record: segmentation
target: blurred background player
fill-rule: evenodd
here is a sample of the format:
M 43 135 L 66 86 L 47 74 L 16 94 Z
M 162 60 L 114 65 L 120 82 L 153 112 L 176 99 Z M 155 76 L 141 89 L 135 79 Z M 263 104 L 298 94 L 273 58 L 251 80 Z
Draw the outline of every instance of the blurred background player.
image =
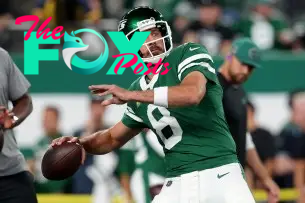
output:
M 0 46 L 4 48 L 4 49 L 7 48 L 11 42 L 11 40 L 9 36 L 9 26 L 13 17 L 10 12 L 10 2 L 8 1 L 0 1 Z
M 164 153 L 162 147 L 158 141 L 156 136 L 151 130 L 145 129 L 128 143 L 129 148 L 123 147 L 120 158 L 120 172 L 122 181 L 125 182 L 123 185 L 127 185 L 125 188 L 126 194 L 130 194 L 131 199 L 132 199 L 137 203 L 150 203 L 157 194 L 159 194 L 164 183 L 165 179 L 165 166 Z M 130 156 L 126 156 L 129 152 Z
M 291 183 L 296 188 L 300 195 L 297 203 L 305 202 L 305 196 L 304 189 L 305 183 L 304 179 L 305 175 L 305 116 L 305 89 L 299 89 L 292 92 L 291 95 L 290 105 L 292 110 L 291 122 L 285 128 L 280 135 L 281 147 L 281 153 L 277 158 L 279 163 L 277 163 L 278 167 L 278 173 L 282 172 L 282 183 L 286 184 L 285 186 L 291 187 Z
M 60 110 L 55 106 L 49 105 L 45 107 L 45 108 L 42 114 L 42 121 L 43 125 L 44 133 L 33 148 L 32 151 L 33 155 L 32 159 L 32 163 L 34 164 L 33 168 L 33 172 L 35 179 L 35 185 L 37 193 L 67 193 L 71 192 L 70 186 L 71 179 L 64 180 L 58 181 L 52 181 L 45 178 L 42 174 L 41 167 L 41 163 L 44 155 L 53 139 L 55 139 L 63 136 L 60 127 Z
M 118 158 L 116 152 L 113 152 L 102 156 L 95 156 L 91 154 L 87 153 L 85 162 L 74 175 L 72 178 L 72 193 L 77 194 L 94 194 L 94 202 L 110 202 L 113 197 L 121 194 L 119 183 L 119 179 L 116 175 L 116 169 L 118 162 Z M 104 121 L 105 117 L 104 116 L 106 108 L 100 104 L 105 100 L 105 97 L 95 96 L 96 95 L 90 96 L 89 107 L 89 117 L 84 127 L 75 131 L 73 135 L 80 138 L 91 134 L 108 128 Z
M 276 202 L 279 197 L 279 188 L 274 182 L 272 178 L 268 173 L 261 161 L 252 142 L 252 138 L 247 129 L 247 96 L 241 84 L 245 82 L 251 74 L 253 70 L 261 67 L 260 60 L 261 62 L 261 52 L 257 46 L 248 38 L 241 38 L 235 40 L 232 45 L 231 51 L 226 58 L 225 62 L 220 67 L 218 75 L 219 80 L 223 88 L 224 93 L 223 100 L 223 105 L 227 122 L 231 133 L 235 141 L 237 148 L 237 152 L 240 163 L 244 169 L 247 161 L 248 164 L 260 180 L 263 186 L 269 193 L 270 202 Z
M 302 117 L 302 107 L 295 104 L 299 103 L 300 99 L 299 95 L 305 92 L 305 89 L 301 88 L 301 89 L 297 88 L 289 92 L 287 97 L 288 99 L 287 105 L 289 110 L 288 120 L 284 126 L 280 129 L 279 133 L 276 137 L 276 141 L 277 153 L 275 159 L 275 166 L 274 170 L 275 174 L 275 179 L 279 186 L 284 189 L 288 188 L 292 188 L 296 186 L 296 183 L 299 187 L 303 184 L 301 179 L 298 180 L 294 178 L 302 175 L 302 163 L 303 151 L 302 149 L 304 142 L 305 133 L 301 126 L 300 119 L 297 119 Z
M 277 1 L 271 0 L 256 0 L 252 1 L 249 1 L 249 12 L 244 15 L 233 27 L 234 32 L 243 36 L 251 38 L 253 41 L 260 49 L 265 50 L 276 49 L 283 50 L 292 49 L 292 44 L 295 39 L 294 34 L 287 21 L 286 17 L 281 12 L 274 8 L 274 3 Z
M 134 200 L 135 198 L 133 194 L 132 195 L 132 190 L 130 182 L 131 177 L 136 169 L 136 166 L 135 155 L 137 151 L 136 142 L 135 144 L 135 139 L 132 139 L 128 142 L 118 150 L 118 155 L 119 159 L 117 171 L 120 179 L 120 183 L 123 191 L 123 194 L 125 201 L 129 203 L 136 202 L 138 202 Z
M 274 136 L 266 129 L 263 127 L 259 126 L 255 116 L 256 116 L 256 109 L 253 103 L 248 98 L 247 105 L 247 128 L 251 136 L 256 149 L 259 156 L 264 166 L 268 172 L 271 178 L 272 177 L 274 176 L 274 163 L 276 151 L 276 148 Z M 254 175 L 250 168 L 246 165 L 245 171 L 246 173 L 247 181 L 249 185 L 252 189 L 260 189 L 262 188 L 262 184 L 261 184 L 259 179 Z
M 297 152 L 293 157 L 296 163 L 294 177 L 294 182 L 295 186 L 300 194 L 301 194 L 298 203 L 305 202 L 305 190 L 304 192 L 305 182 L 304 178 L 305 176 L 305 91 L 304 91 L 294 96 L 296 97 L 295 98 L 292 102 L 296 112 L 295 116 L 293 119 L 295 123 L 298 127 L 302 134 L 303 141 L 296 146 L 297 148 Z
M 219 0 L 200 0 L 199 3 L 199 20 L 192 23 L 189 25 L 187 33 L 186 31 L 184 42 L 190 42 L 188 41 L 199 43 L 205 45 L 211 54 L 212 55 L 225 55 L 229 51 L 234 35 L 231 29 L 225 26 L 221 23 L 220 19 L 222 15 L 222 9 Z
M 99 0 L 90 0 L 86 1 L 78 0 L 63 0 L 65 1 L 57 0 L 38 0 L 35 9 L 33 9 L 33 14 L 39 16 L 41 23 L 51 16 L 52 16 L 52 20 L 50 23 L 51 28 L 55 28 L 57 26 L 63 26 L 69 34 L 72 30 L 76 30 L 82 28 L 82 25 L 77 22 L 82 22 L 86 20 L 88 24 L 97 24 L 100 20 L 102 16 L 101 8 L 101 4 Z
M 80 29 L 84 27 L 90 27 L 95 30 L 96 25 L 99 23 L 102 16 L 102 6 L 100 0 L 41 0 L 37 0 L 36 7 L 32 10 L 32 14 L 38 16 L 40 20 L 38 27 L 47 19 L 48 19 L 51 15 L 52 19 L 48 25 L 51 30 L 58 26 L 63 26 L 64 30 L 61 33 L 68 32 L 69 34 L 73 31 Z M 54 47 L 54 45 L 43 45 L 43 47 Z M 83 37 L 87 36 L 86 33 L 79 36 Z M 96 39 L 95 43 L 101 44 Z M 57 46 L 55 47 L 61 49 L 61 46 Z M 88 44 L 87 42 L 91 40 L 86 40 L 85 43 Z M 64 38 L 61 38 L 62 43 Z M 91 47 L 92 48 L 92 43 L 90 43 Z M 94 49 L 90 49 L 93 51 Z
M 87 123 L 85 123 L 85 126 L 77 130 L 72 134 L 77 137 L 81 137 L 98 131 L 101 130 L 106 129 L 103 122 L 105 107 L 101 106 L 100 104 L 103 100 L 103 98 L 96 96 L 95 97 L 91 97 L 89 103 L 89 117 Z M 90 176 L 88 176 L 88 170 L 87 172 L 88 167 L 93 166 L 94 164 L 94 156 L 90 154 L 86 154 L 86 159 L 84 163 L 76 173 L 73 177 L 73 181 L 72 192 L 78 194 L 91 194 L 93 189 L 94 183 Z
M 0 116 L 0 125 L 4 130 L 4 145 L 0 155 L 0 202 L 7 203 L 12 203 L 10 202 L 19 203 L 25 202 L 32 203 L 37 203 L 36 195 L 33 181 L 33 177 L 29 171 L 24 157 L 21 153 L 17 145 L 16 139 L 12 129 L 19 125 L 29 116 L 33 109 L 31 97 L 28 93 L 28 91 L 30 84 L 13 61 L 7 51 L 1 48 L 0 49 L 0 57 L 1 61 L 0 66 L 0 109 L 1 113 Z M 12 102 L 13 108 L 9 110 L 9 102 Z

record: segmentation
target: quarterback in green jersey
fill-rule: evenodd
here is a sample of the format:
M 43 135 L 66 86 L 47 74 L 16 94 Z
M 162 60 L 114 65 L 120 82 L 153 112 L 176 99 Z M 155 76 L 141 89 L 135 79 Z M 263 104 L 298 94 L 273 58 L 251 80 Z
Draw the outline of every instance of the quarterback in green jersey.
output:
M 248 187 L 237 159 L 235 144 L 229 131 L 225 118 L 222 103 L 222 89 L 217 78 L 212 59 L 205 47 L 199 44 L 187 43 L 173 49 L 170 27 L 159 12 L 149 7 L 137 7 L 124 15 L 119 25 L 119 31 L 123 31 L 129 40 L 136 31 L 151 31 L 149 36 L 139 51 L 144 62 L 156 64 L 161 58 L 163 63 L 169 62 L 171 68 L 167 74 L 144 75 L 132 83 L 128 91 L 115 85 L 95 85 L 88 87 L 93 93 L 101 96 L 106 95 L 113 95 L 110 99 L 103 101 L 101 105 L 122 104 L 127 104 L 126 111 L 121 121 L 111 128 L 79 139 L 75 137 L 64 137 L 53 141 L 52 146 L 60 145 L 67 141 L 80 143 L 86 152 L 94 154 L 106 154 L 122 146 L 145 128 L 149 128 L 156 134 L 165 154 L 166 177 L 161 193 L 154 198 L 153 203 L 167 203 L 171 202 L 190 203 L 255 203 L 254 199 Z

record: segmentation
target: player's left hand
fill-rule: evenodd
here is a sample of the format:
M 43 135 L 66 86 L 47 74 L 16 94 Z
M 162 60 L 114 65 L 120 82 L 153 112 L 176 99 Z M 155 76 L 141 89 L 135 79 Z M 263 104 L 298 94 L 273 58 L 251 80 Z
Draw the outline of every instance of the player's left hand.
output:
M 3 106 L 0 106 L 0 125 L 1 125 L 5 128 L 3 129 L 8 129 L 12 128 L 15 122 L 13 118 L 14 114 L 15 113 L 11 112 Z
M 268 193 L 268 203 L 277 203 L 279 201 L 280 191 L 279 187 L 278 186 L 272 179 L 267 179 L 269 180 L 264 181 L 263 185 L 266 190 Z
M 90 85 L 89 88 L 93 94 L 100 95 L 98 96 L 103 96 L 111 94 L 112 96 L 112 98 L 104 100 L 101 104 L 105 106 L 113 104 L 122 104 L 126 103 L 129 99 L 130 91 L 126 90 L 115 85 Z

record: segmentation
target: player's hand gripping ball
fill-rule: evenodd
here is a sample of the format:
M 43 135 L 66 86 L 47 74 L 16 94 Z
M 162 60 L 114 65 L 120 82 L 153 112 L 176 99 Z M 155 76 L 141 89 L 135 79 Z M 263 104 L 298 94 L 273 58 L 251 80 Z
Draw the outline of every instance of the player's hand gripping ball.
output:
M 50 180 L 63 180 L 68 178 L 72 176 L 78 169 L 84 161 L 85 152 L 81 144 L 77 142 L 65 141 L 58 145 L 52 143 L 52 146 L 48 149 L 43 158 L 41 167 L 43 176 Z

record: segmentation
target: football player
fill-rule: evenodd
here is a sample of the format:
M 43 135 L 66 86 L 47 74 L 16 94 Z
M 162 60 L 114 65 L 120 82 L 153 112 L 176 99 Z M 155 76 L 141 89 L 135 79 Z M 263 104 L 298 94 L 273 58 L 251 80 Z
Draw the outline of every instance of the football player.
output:
M 88 87 L 94 94 L 103 95 L 113 95 L 110 99 L 103 101 L 101 105 L 122 104 L 127 103 L 126 111 L 121 121 L 109 129 L 79 139 L 75 137 L 64 137 L 53 141 L 52 146 L 59 145 L 67 141 L 80 143 L 86 152 L 94 154 L 105 154 L 122 146 L 145 128 L 149 128 L 157 135 L 165 154 L 166 178 L 162 189 L 159 195 L 155 196 L 153 203 L 167 203 L 172 202 L 191 203 L 246 203 L 255 203 L 254 198 L 244 178 L 244 174 L 237 157 L 235 144 L 227 125 L 222 104 L 222 88 L 218 81 L 212 58 L 204 46 L 193 43 L 186 43 L 174 49 L 172 43 L 171 30 L 161 14 L 153 8 L 147 7 L 138 7 L 125 14 L 120 22 L 119 31 L 123 31 L 129 40 L 136 31 L 149 31 L 150 35 L 139 51 L 144 62 L 157 63 L 161 58 L 163 63 L 169 62 L 171 68 L 166 75 L 157 74 L 144 75 L 133 82 L 128 90 L 119 87 L 115 85 L 95 85 Z

